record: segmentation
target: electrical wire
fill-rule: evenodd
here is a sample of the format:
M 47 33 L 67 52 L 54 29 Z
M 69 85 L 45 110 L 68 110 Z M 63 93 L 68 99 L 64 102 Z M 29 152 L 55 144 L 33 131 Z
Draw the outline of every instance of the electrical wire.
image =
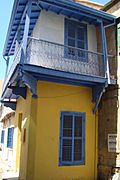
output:
M 77 92 L 69 94 L 54 96 L 38 96 L 37 98 L 45 99 L 44 98 L 46 99 L 59 98 L 71 96 L 82 93 L 80 92 Z

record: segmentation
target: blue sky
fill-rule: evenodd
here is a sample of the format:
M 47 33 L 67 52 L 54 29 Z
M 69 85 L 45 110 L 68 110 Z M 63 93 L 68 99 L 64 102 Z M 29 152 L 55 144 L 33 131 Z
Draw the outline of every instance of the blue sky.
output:
M 6 35 L 8 27 L 10 17 L 12 9 L 13 3 L 14 0 L 3 0 L 1 1 L 0 12 L 0 79 L 4 79 L 5 71 L 5 61 L 2 56 L 2 53 L 4 45 Z M 105 4 L 110 0 L 96 0 L 96 2 L 103 3 L 101 4 Z

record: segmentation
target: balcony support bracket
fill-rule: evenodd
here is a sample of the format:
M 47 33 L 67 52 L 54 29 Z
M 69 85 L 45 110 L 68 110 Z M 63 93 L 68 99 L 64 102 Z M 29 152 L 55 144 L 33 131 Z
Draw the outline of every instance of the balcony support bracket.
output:
M 103 94 L 105 91 L 105 85 L 97 86 L 99 85 L 95 86 L 92 88 L 93 102 L 95 102 L 95 106 L 93 110 L 93 114 L 95 114 L 97 110 L 101 99 Z
M 30 73 L 23 72 L 22 78 L 22 82 L 29 88 L 32 94 L 33 99 L 34 98 L 37 98 L 37 92 L 36 94 L 37 90 L 37 82 L 36 78 L 29 74 Z
M 9 89 L 12 89 L 12 93 L 19 96 L 24 97 L 22 98 L 26 99 L 27 88 L 26 87 L 22 87 L 16 86 L 18 87 L 9 86 Z

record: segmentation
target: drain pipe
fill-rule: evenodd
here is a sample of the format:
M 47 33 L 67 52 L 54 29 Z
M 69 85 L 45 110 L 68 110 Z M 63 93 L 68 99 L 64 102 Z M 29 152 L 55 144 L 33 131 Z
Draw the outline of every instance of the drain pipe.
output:
M 5 56 L 3 56 L 3 57 L 6 62 L 6 69 L 5 73 L 4 82 L 2 88 L 2 92 L 4 89 L 4 85 L 7 77 L 9 64 L 9 55 L 6 60 Z
M 104 92 L 105 92 L 105 88 L 107 88 L 110 83 L 110 77 L 109 68 L 108 55 L 106 60 L 107 60 L 106 74 L 107 76 L 107 82 L 106 82 L 104 87 L 100 94 L 95 106 L 94 110 L 93 108 L 93 113 L 95 114 L 97 110 L 101 99 Z M 109 27 L 114 26 L 116 23 L 116 19 L 113 20 L 115 21 L 111 24 L 104 26 L 104 30 Z M 107 49 L 107 47 L 106 40 L 105 41 L 105 45 Z M 106 38 L 106 37 L 105 36 L 105 38 Z
M 108 56 L 107 54 L 107 57 L 106 61 L 107 59 L 106 69 L 106 73 L 108 81 L 108 86 L 110 83 L 110 78 L 109 67 L 109 63 Z M 114 18 L 114 22 L 111 24 L 104 26 L 104 32 L 105 34 L 105 29 L 109 27 L 114 26 L 116 24 L 116 20 Z M 106 36 L 104 34 L 105 38 L 105 42 L 106 52 L 107 50 L 107 45 L 106 40 Z
M 99 104 L 103 94 L 105 91 L 105 87 L 104 87 L 100 94 L 98 99 L 93 110 L 93 114 L 96 114 L 96 112 L 98 108 Z
M 5 78 L 6 80 L 8 69 L 9 63 L 9 59 L 10 59 L 8 55 L 7 60 L 4 55 L 3 57 L 6 62 L 6 69 L 5 74 Z

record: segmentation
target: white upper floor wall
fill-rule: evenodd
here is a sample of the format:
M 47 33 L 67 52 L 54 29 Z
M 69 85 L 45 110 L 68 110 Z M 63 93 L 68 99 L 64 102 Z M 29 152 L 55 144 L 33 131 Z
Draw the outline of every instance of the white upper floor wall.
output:
M 58 43 L 64 45 L 64 39 L 65 29 L 65 25 L 64 20 L 65 22 L 65 16 L 61 15 L 58 15 L 52 12 L 47 12 L 43 10 L 40 15 L 35 26 L 33 30 L 32 36 L 36 38 L 52 42 Z M 82 23 L 87 24 L 87 30 L 88 50 L 90 51 L 97 52 L 97 42 L 96 33 L 96 29 L 94 25 L 91 25 L 86 22 L 82 22 Z M 76 21 L 75 18 L 74 20 Z

